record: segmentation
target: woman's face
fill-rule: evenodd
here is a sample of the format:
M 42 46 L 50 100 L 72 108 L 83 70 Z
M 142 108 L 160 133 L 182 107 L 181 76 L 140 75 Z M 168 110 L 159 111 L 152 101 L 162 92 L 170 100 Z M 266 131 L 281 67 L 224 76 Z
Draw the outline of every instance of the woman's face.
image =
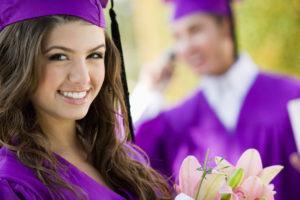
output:
M 172 30 L 175 37 L 176 43 L 176 50 L 178 54 L 192 69 L 196 74 L 201 75 L 203 74 L 216 75 L 224 73 L 231 64 L 233 57 L 233 46 L 229 28 L 227 20 L 220 21 L 222 22 L 217 22 L 215 17 L 207 14 L 196 14 L 187 16 L 172 23 Z
M 53 117 L 57 119 L 66 119 L 75 120 L 83 118 L 87 113 L 92 102 L 98 94 L 104 81 L 105 73 L 104 59 L 105 51 L 105 37 L 104 30 L 94 25 L 77 21 L 58 25 L 52 31 L 48 33 L 43 42 L 42 47 L 42 55 L 39 56 L 38 66 L 40 70 L 39 83 L 37 89 L 31 98 L 33 104 L 39 116 Z

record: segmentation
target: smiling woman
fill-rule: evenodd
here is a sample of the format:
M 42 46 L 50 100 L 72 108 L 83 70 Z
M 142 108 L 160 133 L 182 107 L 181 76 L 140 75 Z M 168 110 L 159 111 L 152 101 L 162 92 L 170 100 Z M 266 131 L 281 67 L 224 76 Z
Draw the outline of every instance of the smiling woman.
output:
M 49 117 L 54 117 L 61 122 L 65 119 L 69 120 L 80 119 L 86 115 L 91 104 L 98 94 L 103 83 L 105 74 L 104 64 L 105 46 L 105 37 L 104 30 L 96 26 L 81 22 L 77 21 L 65 24 L 55 27 L 52 31 L 48 33 L 42 44 L 42 55 L 39 56 L 39 60 L 37 64 L 41 69 L 40 80 L 38 87 L 31 99 L 37 109 L 37 115 L 45 114 Z M 71 32 L 72 37 L 69 36 Z
M 124 115 L 125 130 L 128 130 L 126 111 L 122 96 L 122 88 L 120 74 L 120 60 L 118 51 L 105 32 L 102 18 L 96 22 L 89 18 L 91 10 L 91 1 L 75 1 L 64 0 L 34 1 L 35 8 L 40 10 L 39 16 L 28 16 L 32 14 L 21 10 L 31 10 L 32 1 L 10 1 L 0 0 L 0 18 L 4 20 L 6 16 L 13 16 L 0 23 L 1 30 L 0 35 L 0 174 L 0 199 L 89 199 L 93 200 L 102 199 L 122 200 L 127 199 L 170 199 L 168 186 L 162 178 L 146 164 L 136 147 L 126 142 L 126 138 L 121 139 L 118 133 L 119 127 L 117 117 L 121 110 Z M 17 14 L 6 15 L 14 5 L 25 15 L 19 19 Z M 62 7 L 65 9 L 62 15 L 51 15 Z M 101 12 L 96 15 L 101 17 L 102 9 L 98 0 L 96 12 Z M 89 14 L 82 17 L 83 8 L 88 8 Z M 75 12 L 79 7 L 81 12 Z

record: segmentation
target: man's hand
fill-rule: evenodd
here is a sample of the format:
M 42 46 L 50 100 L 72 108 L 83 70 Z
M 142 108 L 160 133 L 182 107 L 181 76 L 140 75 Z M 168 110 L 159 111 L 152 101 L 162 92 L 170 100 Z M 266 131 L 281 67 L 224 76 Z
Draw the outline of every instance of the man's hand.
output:
M 300 155 L 298 153 L 294 153 L 290 155 L 290 162 L 292 166 L 300 172 Z
M 166 88 L 168 85 L 172 77 L 174 72 L 175 60 L 175 54 L 170 50 L 168 51 L 167 51 L 161 55 L 155 60 L 143 66 L 140 73 L 139 82 L 147 86 L 147 88 L 163 93 Z

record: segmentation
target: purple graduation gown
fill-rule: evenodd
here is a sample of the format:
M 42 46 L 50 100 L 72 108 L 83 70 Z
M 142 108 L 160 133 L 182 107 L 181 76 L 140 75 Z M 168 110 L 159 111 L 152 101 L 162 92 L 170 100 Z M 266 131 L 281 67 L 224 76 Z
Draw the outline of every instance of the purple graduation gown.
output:
M 0 148 L 0 200 L 16 200 L 20 199 L 25 200 L 56 200 L 50 193 L 47 188 L 35 175 L 33 171 L 29 168 L 25 166 L 19 161 L 14 153 L 5 148 Z M 67 172 L 63 175 L 66 181 L 73 184 L 78 186 L 84 190 L 88 196 L 90 200 L 123 200 L 128 199 L 133 200 L 134 198 L 127 192 L 123 190 L 124 197 L 107 188 L 101 185 L 86 174 L 64 159 L 58 156 L 59 161 L 64 165 L 67 166 Z M 60 192 L 62 192 L 67 199 L 72 200 L 77 199 L 74 194 L 67 190 L 61 189 Z
M 289 155 L 297 150 L 287 112 L 287 102 L 291 99 L 300 98 L 300 82 L 290 78 L 271 74 L 259 73 L 255 81 L 249 91 L 243 103 L 235 130 L 231 131 L 227 130 L 209 105 L 202 91 L 198 91 L 195 95 L 185 101 L 180 105 L 168 111 L 162 113 L 155 118 L 144 123 L 137 128 L 137 133 L 136 142 L 149 156 L 152 166 L 163 174 L 172 177 L 176 180 L 182 160 L 188 155 L 195 155 L 201 161 L 203 161 L 207 149 L 210 149 L 210 157 L 221 156 L 234 164 L 243 152 L 249 148 L 255 148 L 260 152 L 264 166 L 280 164 L 284 166 L 284 170 L 273 180 L 277 193 L 274 199 L 285 200 L 299 199 L 300 192 L 299 191 L 300 173 L 295 170 L 289 163 Z

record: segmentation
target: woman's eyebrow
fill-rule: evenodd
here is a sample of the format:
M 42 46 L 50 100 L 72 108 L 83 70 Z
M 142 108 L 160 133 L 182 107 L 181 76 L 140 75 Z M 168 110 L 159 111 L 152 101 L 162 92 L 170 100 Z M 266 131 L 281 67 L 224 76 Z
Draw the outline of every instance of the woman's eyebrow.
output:
M 45 53 L 46 53 L 54 49 L 57 49 L 69 52 L 72 52 L 73 54 L 74 50 L 70 48 L 64 46 L 54 45 L 55 46 L 51 46 L 44 51 L 42 52 Z M 97 46 L 87 51 L 87 52 L 91 52 L 97 50 L 101 48 L 105 48 L 105 44 L 101 44 Z
M 105 44 L 101 44 L 87 51 L 88 52 L 92 52 L 97 50 L 101 48 L 105 48 L 104 49 L 106 48 Z

